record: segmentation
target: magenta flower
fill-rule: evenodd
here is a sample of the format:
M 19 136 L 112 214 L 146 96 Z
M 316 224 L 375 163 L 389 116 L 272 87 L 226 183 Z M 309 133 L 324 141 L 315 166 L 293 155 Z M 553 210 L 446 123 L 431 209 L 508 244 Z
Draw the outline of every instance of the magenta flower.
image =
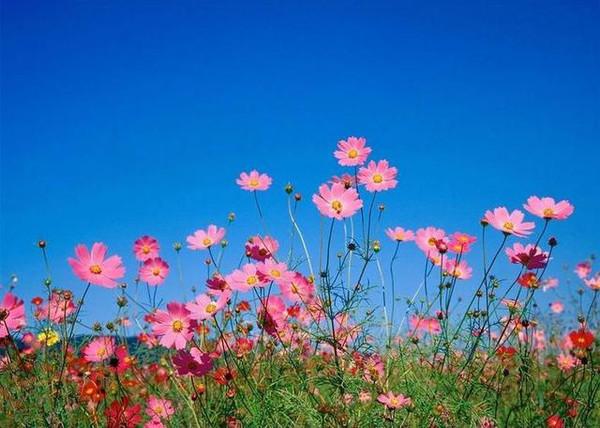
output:
M 177 373 L 180 375 L 204 376 L 212 370 L 214 366 L 212 359 L 208 353 L 202 353 L 198 348 L 192 348 L 190 352 L 188 352 L 182 349 L 173 358 L 173 362 L 177 369 Z
M 388 227 L 385 232 L 388 237 L 393 240 L 399 242 L 411 241 L 415 240 L 415 236 L 414 232 L 410 230 L 406 230 L 401 227 L 396 227 L 393 229 Z
M 386 395 L 382 394 L 378 397 L 377 401 L 380 403 L 385 405 L 388 409 L 392 410 L 396 410 L 401 409 L 411 404 L 412 402 L 411 398 L 406 397 L 402 394 L 394 395 L 394 393 L 390 391 Z
M 485 213 L 484 219 L 496 229 L 501 231 L 506 235 L 514 235 L 520 237 L 530 235 L 532 230 L 536 225 L 532 222 L 523 222 L 524 216 L 523 212 L 519 210 L 515 210 L 509 214 L 508 210 L 504 207 L 498 207 L 493 210 L 493 212 L 489 210 Z
M 190 312 L 190 317 L 199 320 L 209 319 L 216 315 L 216 313 L 225 307 L 230 296 L 230 292 L 223 292 L 216 301 L 212 300 L 210 296 L 206 294 L 202 294 L 197 296 L 194 301 L 185 304 L 186 309 Z
M 251 263 L 249 263 L 236 270 L 226 277 L 226 281 L 233 290 L 237 290 L 243 292 L 251 290 L 254 287 L 264 287 L 267 283 L 262 278 L 258 271 L 257 266 Z
M 9 292 L 6 292 L 0 305 L 0 339 L 9 335 L 9 330 L 20 330 L 26 326 L 26 320 L 24 304 L 23 300 L 21 300 L 15 295 Z
M 259 190 L 263 191 L 268 189 L 272 183 L 272 179 L 266 174 L 259 174 L 257 170 L 252 170 L 248 175 L 245 171 L 240 174 L 240 178 L 236 179 L 236 183 L 244 190 L 253 191 Z
M 524 246 L 520 243 L 516 242 L 512 248 L 508 247 L 506 249 L 506 253 L 508 256 L 511 263 L 516 264 L 521 264 L 530 270 L 544 268 L 547 264 L 549 255 L 547 252 L 543 252 L 540 248 L 530 244 Z
M 91 255 L 85 245 L 76 245 L 75 252 L 79 259 L 69 258 L 68 261 L 74 272 L 81 280 L 97 285 L 109 288 L 113 288 L 117 286 L 116 280 L 124 276 L 125 270 L 121 263 L 121 258 L 115 255 L 105 259 L 107 250 L 107 246 L 102 243 L 93 243 Z
M 534 215 L 547 220 L 556 219 L 563 220 L 570 216 L 574 211 L 574 207 L 567 200 L 563 200 L 557 203 L 556 203 L 554 199 L 549 197 L 538 198 L 537 196 L 531 196 L 523 206 L 527 211 Z
M 158 257 L 150 259 L 147 259 L 139 269 L 139 274 L 141 282 L 146 282 L 150 285 L 155 286 L 161 285 L 164 281 L 169 272 L 169 265 L 165 261 Z
M 330 189 L 325 183 L 319 187 L 319 194 L 314 194 L 312 199 L 315 204 L 322 215 L 339 220 L 352 216 L 363 206 L 363 202 L 359 197 L 358 192 L 353 188 L 346 189 L 342 184 L 333 184 Z
M 364 164 L 372 149 L 366 146 L 366 139 L 363 137 L 355 138 L 357 137 L 350 137 L 346 140 L 340 140 L 338 143 L 338 150 L 334 151 L 334 156 L 338 159 L 338 163 L 343 166 L 359 166 Z
M 115 341 L 113 337 L 99 337 L 94 339 L 89 343 L 82 349 L 82 355 L 85 360 L 91 362 L 100 362 L 108 359 L 114 354 L 115 350 Z
M 158 242 L 155 238 L 145 235 L 135 241 L 133 250 L 137 260 L 144 262 L 148 259 L 158 257 L 160 248 Z
M 260 261 L 264 261 L 269 258 L 273 257 L 279 248 L 279 244 L 277 240 L 269 236 L 260 237 L 260 235 L 256 235 L 249 238 L 245 244 L 246 256 L 255 260 Z
M 217 228 L 217 226 L 212 224 L 208 226 L 207 231 L 201 230 L 197 230 L 194 234 L 187 237 L 188 248 L 195 250 L 203 250 L 218 244 L 222 240 L 225 235 L 225 228 Z
M 397 180 L 395 180 L 397 173 L 397 169 L 394 167 L 389 167 L 389 164 L 387 160 L 382 160 L 377 163 L 370 161 L 367 167 L 360 168 L 358 175 L 359 183 L 364 185 L 368 192 L 372 192 L 389 190 L 395 188 L 397 185 Z
M 444 260 L 444 271 L 449 275 L 454 277 L 458 279 L 468 279 L 472 277 L 472 268 L 468 266 L 467 262 L 464 259 L 457 264 L 457 260 L 453 259 Z
M 168 348 L 183 349 L 187 343 L 193 336 L 192 327 L 192 323 L 190 319 L 190 312 L 186 309 L 182 303 L 176 302 L 171 302 L 167 304 L 167 311 L 157 310 L 154 316 L 153 325 L 153 332 L 160 337 L 160 344 Z

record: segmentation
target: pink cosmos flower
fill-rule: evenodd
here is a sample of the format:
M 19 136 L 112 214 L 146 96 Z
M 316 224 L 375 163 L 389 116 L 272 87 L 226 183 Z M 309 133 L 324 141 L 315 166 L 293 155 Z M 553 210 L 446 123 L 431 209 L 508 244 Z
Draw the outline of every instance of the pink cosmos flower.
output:
M 557 356 L 557 361 L 559 368 L 565 372 L 567 372 L 571 369 L 578 365 L 579 361 L 578 359 L 569 354 L 561 354 Z
M 372 149 L 365 146 L 367 140 L 363 137 L 349 137 L 346 141 L 341 139 L 338 143 L 338 150 L 334 151 L 334 156 L 338 159 L 338 163 L 343 166 L 356 166 L 363 165 L 365 162 Z
M 444 230 L 442 229 L 437 229 L 433 227 L 419 228 L 416 233 L 416 243 L 419 249 L 426 253 L 430 253 L 434 254 L 439 252 L 437 245 L 439 241 L 446 243 L 448 239 Z
M 437 334 L 441 333 L 441 327 L 439 321 L 435 318 L 423 318 L 416 315 L 412 315 L 409 319 L 409 324 L 412 330 L 412 332 L 419 331 L 427 332 L 431 334 Z
M 184 375 L 203 376 L 209 373 L 214 367 L 213 361 L 210 355 L 202 352 L 196 348 L 192 348 L 190 352 L 182 349 L 173 357 L 173 362 L 177 369 L 177 373 L 180 375 Z
M 263 261 L 269 258 L 273 257 L 279 248 L 279 244 L 277 240 L 271 237 L 267 236 L 256 235 L 249 238 L 245 245 L 245 248 L 247 257 L 251 258 L 258 261 Z
M 395 188 L 398 183 L 396 179 L 397 173 L 397 169 L 394 167 L 389 167 L 389 164 L 387 160 L 382 160 L 377 163 L 370 161 L 367 167 L 361 167 L 358 173 L 358 177 L 359 183 L 364 184 L 367 191 L 372 192 L 389 190 Z
M 9 292 L 3 295 L 3 299 L 0 305 L 0 331 L 0 339 L 9 335 L 9 330 L 20 330 L 26 326 L 26 320 L 24 302 L 15 295 Z
M 359 197 L 358 192 L 353 188 L 346 189 L 342 184 L 333 184 L 330 189 L 325 183 L 319 187 L 319 194 L 314 194 L 312 200 L 322 215 L 339 220 L 352 216 L 363 206 L 363 202 Z
M 175 411 L 170 400 L 162 398 L 158 398 L 152 394 L 147 401 L 147 409 L 146 413 L 153 419 L 168 420 L 175 412 Z
M 143 262 L 148 259 L 158 257 L 160 248 L 158 242 L 155 238 L 145 235 L 138 239 L 134 243 L 134 248 L 133 248 L 136 259 Z
M 589 261 L 585 261 L 576 265 L 576 267 L 574 271 L 578 276 L 581 279 L 585 279 L 590 274 L 592 270 L 592 266 L 590 262 Z
M 410 405 L 412 402 L 411 398 L 406 397 L 402 394 L 395 395 L 390 390 L 386 395 L 382 394 L 378 397 L 377 401 L 380 403 L 385 405 L 388 409 L 393 410 L 398 410 Z
M 105 360 L 109 358 L 114 354 L 115 348 L 115 341 L 113 337 L 99 337 L 94 339 L 89 343 L 82 349 L 83 358 L 87 361 L 92 362 L 100 362 Z
M 225 307 L 230 296 L 230 292 L 224 292 L 215 302 L 208 294 L 202 294 L 197 296 L 194 301 L 185 304 L 186 309 L 190 312 L 190 317 L 195 319 L 202 320 L 209 319 L 216 315 L 216 313 Z
M 171 302 L 167 304 L 167 311 L 161 310 L 157 310 L 154 316 L 153 325 L 153 332 L 160 337 L 160 344 L 168 348 L 183 349 L 188 341 L 192 338 L 193 334 L 191 329 L 193 325 L 190 319 L 190 313 L 180 302 Z
M 567 218 L 574 212 L 574 208 L 568 201 L 564 200 L 557 203 L 553 198 L 547 197 L 539 198 L 535 196 L 531 196 L 523 206 L 527 211 L 534 215 L 547 220 L 556 219 L 562 220 Z
M 266 282 L 270 282 L 272 281 L 278 284 L 287 280 L 293 276 L 293 273 L 288 270 L 286 263 L 278 263 L 272 259 L 266 259 L 264 262 L 257 264 L 257 269 L 259 274 L 262 278 L 261 279 Z
M 164 281 L 169 272 L 169 265 L 165 261 L 158 257 L 155 258 L 147 259 L 140 268 L 139 271 L 140 280 L 149 284 L 149 285 L 156 286 L 161 285 Z
M 328 183 L 330 184 L 334 184 L 338 183 L 344 185 L 345 188 L 356 187 L 357 182 L 356 178 L 352 175 L 345 173 L 339 177 L 334 175 Z
M 165 424 L 159 419 L 151 419 L 145 423 L 143 427 L 144 428 L 167 428 Z
M 512 248 L 508 247 L 506 249 L 506 253 L 508 256 L 511 263 L 516 264 L 521 264 L 529 270 L 544 268 L 547 264 L 549 255 L 547 252 L 543 252 L 540 248 L 530 244 L 524 246 L 520 243 L 516 242 Z
M 456 232 L 450 236 L 450 241 L 448 244 L 448 251 L 458 254 L 463 254 L 469 252 L 473 243 L 476 242 L 476 238 L 467 234 L 459 232 Z
M 226 277 L 226 281 L 233 290 L 237 290 L 243 292 L 251 290 L 254 287 L 263 287 L 267 285 L 267 283 L 261 279 L 261 275 L 259 275 L 256 264 L 249 263 L 236 270 Z
M 401 227 L 395 227 L 394 229 L 390 228 L 386 228 L 386 235 L 391 239 L 398 242 L 412 241 L 415 240 L 415 236 L 414 232 L 410 230 L 406 230 Z
M 472 268 L 468 266 L 467 261 L 463 260 L 458 263 L 456 259 L 448 259 L 444 261 L 444 269 L 447 274 L 454 277 L 458 279 L 468 279 L 472 277 Z
M 250 191 L 254 191 L 259 190 L 263 191 L 268 189 L 272 183 L 272 179 L 266 174 L 259 174 L 257 170 L 252 170 L 249 174 L 242 172 L 236 182 L 242 189 Z
M 222 240 L 225 235 L 225 228 L 217 228 L 217 226 L 212 224 L 208 226 L 207 231 L 201 230 L 195 231 L 193 235 L 188 236 L 186 239 L 189 248 L 193 250 L 203 250 L 218 244 Z
M 268 333 L 272 335 L 276 335 L 278 331 L 284 328 L 286 316 L 285 312 L 286 308 L 285 302 L 279 296 L 271 296 L 267 299 L 263 299 L 259 302 L 261 303 L 257 312 L 258 318 L 258 324 Z
M 542 283 L 544 292 L 550 290 L 548 289 L 556 288 L 559 284 L 559 282 L 557 278 L 546 278 L 548 279 L 544 279 Z
M 505 207 L 497 207 L 493 212 L 489 210 L 485 213 L 484 219 L 495 228 L 501 231 L 506 235 L 510 235 L 512 234 L 519 237 L 523 237 L 529 235 L 535 226 L 534 222 L 523 222 L 524 214 L 519 210 L 514 210 L 510 215 Z
M 94 243 L 90 254 L 86 246 L 82 245 L 75 246 L 75 253 L 79 259 L 69 258 L 68 261 L 76 275 L 83 281 L 108 288 L 113 288 L 118 285 L 115 280 L 124 276 L 125 270 L 121 263 L 121 258 L 115 255 L 105 259 L 107 250 L 107 246 L 102 243 Z
M 555 300 L 557 301 L 553 301 L 550 305 L 551 310 L 555 313 L 558 314 L 562 313 L 564 309 L 564 304 L 559 300 Z
M 293 272 L 291 276 L 277 284 L 280 286 L 281 294 L 288 300 L 292 302 L 306 302 L 312 298 L 314 294 L 314 285 L 308 282 L 308 280 L 301 274 L 297 272 Z
M 63 320 L 74 312 L 76 307 L 72 299 L 65 299 L 63 293 L 53 292 L 51 295 L 47 305 L 39 308 L 35 313 L 36 319 L 49 319 L 54 323 L 61 323 Z
M 600 289 L 600 272 L 598 272 L 595 276 L 589 279 L 585 279 L 584 282 L 585 284 L 595 291 L 599 291 Z
M 359 392 L 358 398 L 361 403 L 366 403 L 371 401 L 372 400 L 372 396 L 370 392 L 366 391 L 363 391 Z

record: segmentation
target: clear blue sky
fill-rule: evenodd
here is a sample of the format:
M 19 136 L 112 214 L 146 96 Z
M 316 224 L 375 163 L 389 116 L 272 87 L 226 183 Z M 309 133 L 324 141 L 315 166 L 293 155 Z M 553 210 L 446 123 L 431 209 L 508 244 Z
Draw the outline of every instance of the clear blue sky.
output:
M 415 228 L 432 225 L 479 235 L 478 220 L 485 210 L 502 204 L 517 209 L 531 194 L 569 199 L 577 209 L 569 222 L 552 224 L 552 232 L 559 238 L 554 275 L 563 263 L 573 264 L 598 249 L 600 106 L 600 6 L 594 1 L 422 2 L 226 2 L 68 1 L 60 3 L 3 1 L 2 6 L 2 96 L 0 282 L 6 286 L 12 273 L 19 274 L 19 294 L 28 299 L 42 290 L 44 271 L 37 239 L 46 238 L 56 286 L 83 289 L 66 262 L 76 244 L 103 241 L 124 258 L 130 282 L 137 268 L 131 250 L 134 239 L 143 234 L 155 235 L 166 249 L 165 258 L 174 264 L 171 243 L 212 222 L 225 226 L 227 213 L 235 211 L 239 219 L 227 234 L 232 245 L 240 245 L 249 234 L 260 231 L 251 195 L 238 189 L 234 180 L 240 171 L 257 168 L 274 176 L 273 190 L 261 196 L 270 226 L 283 244 L 287 235 L 283 187 L 289 179 L 305 197 L 299 217 L 315 247 L 318 216 L 309 196 L 333 173 L 341 172 L 332 156 L 337 140 L 352 135 L 367 136 L 375 159 L 386 158 L 399 169 L 399 188 L 379 199 L 388 206 L 382 225 Z M 398 266 L 405 271 L 402 286 L 407 295 L 419 283 L 422 260 L 417 249 L 407 247 Z M 186 283 L 202 283 L 201 253 L 183 252 Z M 113 292 L 94 289 L 90 318 L 106 319 Z M 161 289 L 167 299 L 179 297 L 174 275 Z M 238 259 L 232 255 L 226 260 L 232 268 Z M 479 259 L 471 260 L 480 278 Z

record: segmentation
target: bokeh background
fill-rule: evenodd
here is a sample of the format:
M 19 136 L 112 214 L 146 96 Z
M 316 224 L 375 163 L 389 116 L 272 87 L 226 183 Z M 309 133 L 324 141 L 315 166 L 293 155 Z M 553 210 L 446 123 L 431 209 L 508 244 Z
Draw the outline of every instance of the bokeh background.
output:
M 380 227 L 399 225 L 413 229 L 430 225 L 480 236 L 479 220 L 486 209 L 502 205 L 518 209 L 530 194 L 570 200 L 577 208 L 569 221 L 552 223 L 550 231 L 560 242 L 548 275 L 572 277 L 572 266 L 598 249 L 600 201 L 598 160 L 600 156 L 600 5 L 594 1 L 421 2 L 294 2 L 2 1 L 2 93 L 0 282 L 6 290 L 14 273 L 18 278 L 16 293 L 27 300 L 42 293 L 45 271 L 37 240 L 46 239 L 54 286 L 84 290 L 66 262 L 77 243 L 106 242 L 111 253 L 123 256 L 130 284 L 138 267 L 131 250 L 134 239 L 147 233 L 160 239 L 164 258 L 176 268 L 172 243 L 211 223 L 226 226 L 228 213 L 235 212 L 237 219 L 227 230 L 230 247 L 224 258 L 224 270 L 235 268 L 245 238 L 262 231 L 251 195 L 234 185 L 240 170 L 260 169 L 274 177 L 273 189 L 259 196 L 270 228 L 286 251 L 289 233 L 284 186 L 289 180 L 304 197 L 297 216 L 316 259 L 320 218 L 309 197 L 333 174 L 343 172 L 332 155 L 338 140 L 354 135 L 367 137 L 374 159 L 387 159 L 399 169 L 399 186 L 377 199 L 387 207 Z M 413 244 L 402 248 L 397 265 L 399 295 L 412 295 L 422 277 L 423 257 Z M 184 286 L 202 285 L 205 276 L 204 253 L 183 250 Z M 86 319 L 109 319 L 116 292 L 93 288 Z M 475 269 L 474 279 L 460 284 L 459 296 L 471 293 L 482 277 L 480 248 L 466 258 Z M 164 301 L 182 298 L 175 268 L 159 292 Z M 394 248 L 380 230 L 385 267 Z M 516 275 L 517 267 L 505 267 L 506 278 Z M 502 236 L 494 234 L 489 248 L 495 248 Z M 373 293 L 372 307 L 380 305 L 380 295 Z M 559 288 L 559 296 L 567 300 L 568 292 Z M 546 305 L 556 295 L 539 298 Z M 376 270 L 371 269 L 372 282 L 377 283 Z

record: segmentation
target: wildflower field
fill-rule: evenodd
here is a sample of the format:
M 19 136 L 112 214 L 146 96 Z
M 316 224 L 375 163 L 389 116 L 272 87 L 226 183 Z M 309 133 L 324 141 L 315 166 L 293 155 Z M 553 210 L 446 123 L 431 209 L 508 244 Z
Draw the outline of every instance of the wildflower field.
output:
M 228 241 L 228 229 L 235 221 L 235 213 L 192 231 L 180 242 L 160 242 L 148 235 L 132 239 L 130 254 L 113 255 L 108 242 L 76 243 L 68 261 L 52 258 L 52 242 L 38 241 L 39 261 L 47 272 L 34 299 L 23 301 L 17 281 L 5 288 L 0 305 L 0 427 L 360 427 L 600 427 L 600 355 L 597 344 L 599 275 L 592 256 L 563 270 L 563 278 L 546 276 L 548 265 L 561 264 L 560 237 L 552 236 L 555 222 L 570 221 L 575 208 L 566 200 L 532 196 L 515 209 L 498 206 L 472 218 L 472 230 L 449 233 L 432 225 L 411 230 L 400 219 L 386 218 L 385 196 L 401 185 L 393 161 L 379 160 L 364 138 L 351 137 L 338 142 L 331 161 L 333 175 L 307 198 L 285 181 L 295 176 L 275 178 L 255 170 L 241 173 L 230 185 L 237 185 L 240 198 L 256 207 L 255 235 L 242 242 Z M 260 204 L 263 192 L 279 192 L 288 214 L 289 230 L 277 234 L 269 231 L 268 206 Z M 403 280 L 402 253 L 411 245 L 422 252 L 422 278 L 416 283 Z M 105 293 L 112 295 L 111 321 L 102 323 L 83 317 L 86 305 L 94 305 L 93 296 Z M 197 272 L 186 272 L 187 277 L 201 278 L 202 285 L 191 288 L 183 281 L 179 256 L 192 251 L 198 259 Z M 166 279 L 194 295 L 185 301 L 164 301 L 160 295 Z M 303 210 L 320 226 L 320 236 L 307 236 L 296 217 Z M 52 272 L 71 269 L 74 286 L 53 283 Z M 550 304 L 538 305 L 539 298 L 557 293 Z M 472 257 L 471 249 L 481 248 L 483 259 Z M 461 289 L 467 279 L 473 284 L 468 294 Z

